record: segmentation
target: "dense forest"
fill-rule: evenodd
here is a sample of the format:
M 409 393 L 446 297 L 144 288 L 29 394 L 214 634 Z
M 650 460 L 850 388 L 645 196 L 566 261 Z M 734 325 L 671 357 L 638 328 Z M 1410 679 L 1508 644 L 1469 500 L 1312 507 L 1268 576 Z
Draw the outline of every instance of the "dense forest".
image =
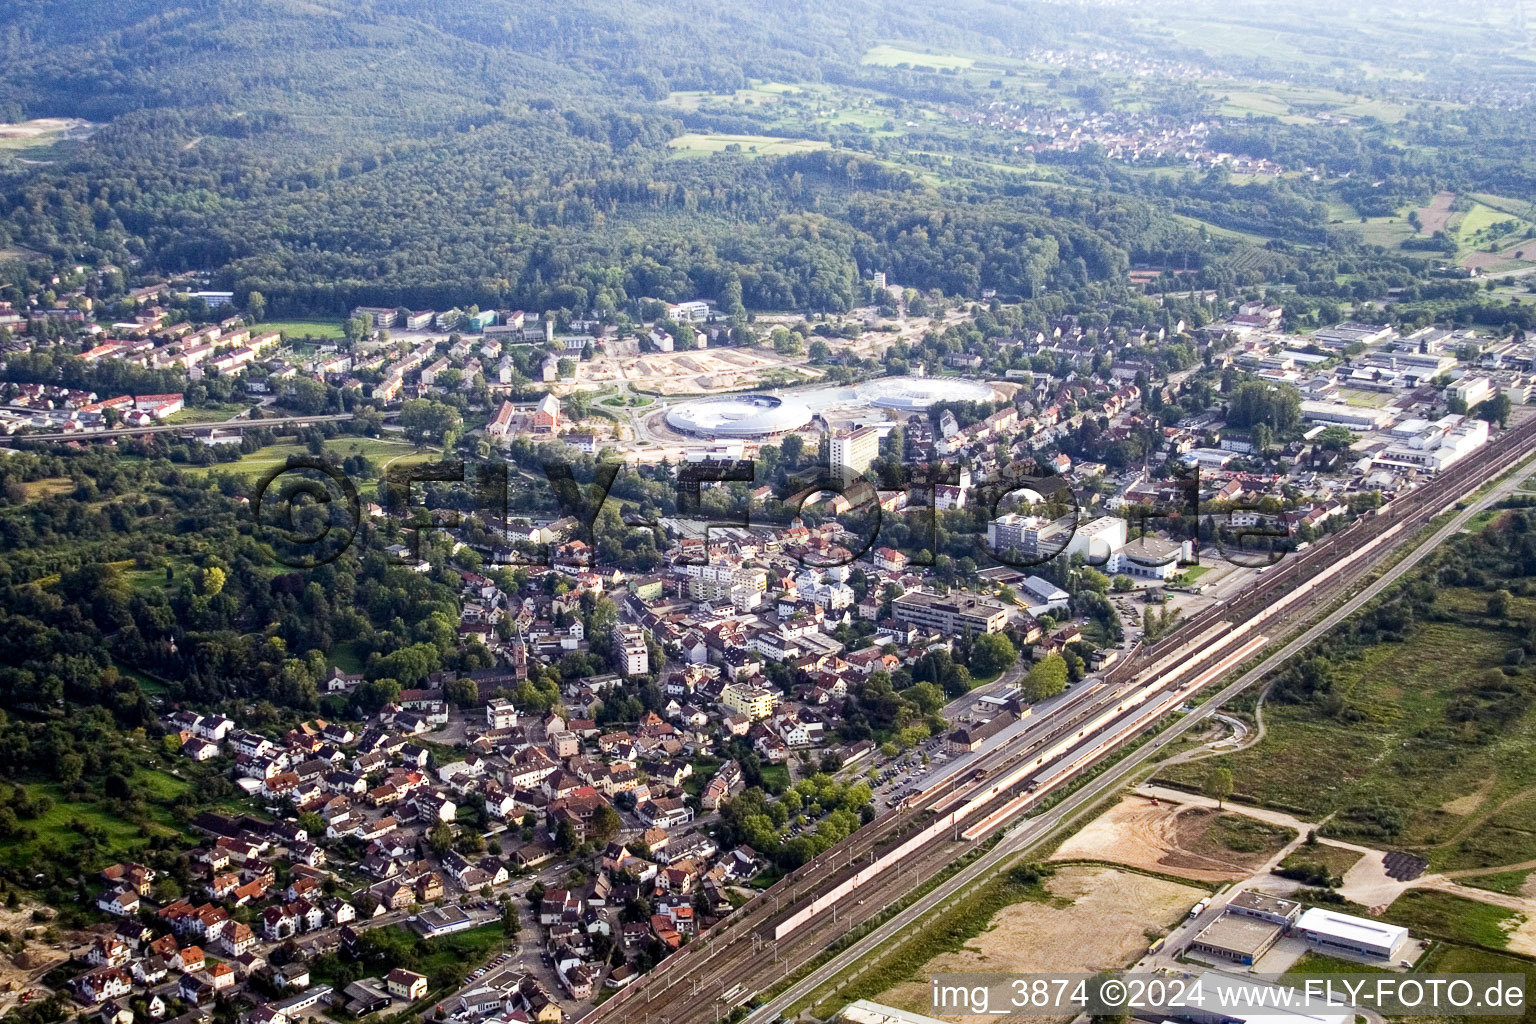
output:
M 1030 299 L 1061 293 L 1080 306 L 1125 297 L 1125 271 L 1134 264 L 1182 268 L 1191 283 L 1224 290 L 1297 276 L 1313 251 L 1358 251 L 1348 225 L 1332 226 L 1323 189 L 1336 186 L 1362 212 L 1421 198 L 1450 181 L 1521 192 L 1535 179 L 1524 112 L 1420 110 L 1400 126 L 1304 124 L 1264 117 L 1217 128 L 1215 147 L 1334 171 L 1341 184 L 1294 178 L 1236 183 L 1219 171 L 1171 176 L 1132 174 L 1094 149 L 1038 156 L 1069 188 L 1021 187 L 1006 165 L 1021 161 L 1002 135 L 952 132 L 914 119 L 905 133 L 873 133 L 854 126 L 796 129 L 830 148 L 765 159 L 740 151 L 679 160 L 667 143 L 688 131 L 783 132 L 770 107 L 738 106 L 729 115 L 665 102 L 678 89 L 725 96 L 751 82 L 836 83 L 909 120 L 919 104 L 972 110 L 988 104 L 986 84 L 937 69 L 861 64 L 859 56 L 884 39 L 909 39 L 975 54 L 1014 53 L 1079 44 L 1153 47 L 1143 28 L 1111 9 L 975 0 L 935 8 L 868 0 L 827 9 L 807 3 L 522 3 L 488 0 L 442 6 L 411 0 L 366 3 L 190 2 L 169 11 L 153 0 L 134 0 L 103 10 L 82 0 L 19 0 L 0 32 L 0 119 L 79 116 L 96 124 L 90 136 L 37 162 L 0 158 L 0 247 L 24 247 L 51 261 L 88 259 L 161 275 L 203 271 L 211 287 L 264 294 L 270 314 L 338 314 L 359 303 L 441 308 L 457 305 L 612 313 L 645 298 L 712 298 L 725 310 L 843 311 L 868 299 L 860 283 L 876 270 L 919 290 Z M 1193 117 L 1213 109 L 1207 93 L 1152 81 L 1143 103 Z M 1095 105 L 1108 87 L 1091 73 L 1065 69 L 1049 78 L 1055 91 Z M 1272 238 L 1267 246 L 1194 226 L 1199 222 Z M 1412 278 L 1415 258 L 1404 253 L 1392 261 Z

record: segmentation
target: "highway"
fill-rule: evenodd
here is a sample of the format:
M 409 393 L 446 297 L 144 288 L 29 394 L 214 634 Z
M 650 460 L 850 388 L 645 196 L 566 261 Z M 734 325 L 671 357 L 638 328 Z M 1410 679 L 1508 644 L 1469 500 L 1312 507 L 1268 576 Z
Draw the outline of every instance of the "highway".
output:
M 976 837 L 1015 821 L 1034 802 L 1139 735 L 1195 690 L 1221 678 L 1263 644 L 1259 624 L 1271 636 L 1287 634 L 1357 583 L 1361 576 L 1443 509 L 1529 456 L 1536 443 L 1535 418 L 1525 421 L 1421 488 L 1275 567 L 1222 604 L 1199 614 L 1107 675 L 1101 689 L 1086 689 L 982 759 L 987 778 L 960 790 Z M 593 1024 L 614 1016 L 653 1018 L 673 1024 L 717 1017 L 821 955 L 835 940 L 907 896 L 919 883 L 950 866 L 971 844 L 959 837 L 963 822 L 933 826 L 954 805 L 934 802 L 943 794 L 930 790 L 926 798 L 880 818 L 791 875 L 585 1018 Z M 1194 726 L 1401 574 L 1502 491 L 1496 488 L 1372 586 L 1350 597 L 1349 603 L 1127 758 L 1057 805 L 1016 827 L 997 847 L 752 1014 L 752 1022 L 766 1021 L 848 965 L 911 928 L 918 917 L 1009 856 L 1019 853 L 1121 779 L 1154 752 Z M 825 894 L 844 891 L 847 877 L 901 847 L 903 855 L 852 891 L 829 902 Z M 794 925 L 820 897 L 813 925 Z M 908 851 L 908 841 L 926 831 L 930 835 Z M 1009 783 L 999 794 L 996 779 Z

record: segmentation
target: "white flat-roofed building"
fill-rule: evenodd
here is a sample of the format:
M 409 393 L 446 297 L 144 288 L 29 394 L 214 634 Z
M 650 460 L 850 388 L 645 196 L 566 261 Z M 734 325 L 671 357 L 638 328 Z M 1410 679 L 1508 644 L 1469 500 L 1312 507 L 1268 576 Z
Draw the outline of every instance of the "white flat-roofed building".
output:
M 1385 959 L 1395 959 L 1409 940 L 1409 929 L 1376 920 L 1363 918 L 1314 907 L 1304 912 L 1296 922 L 1295 930 L 1316 946 Z
M 947 1024 L 937 1018 L 865 1000 L 858 1000 L 845 1007 L 839 1015 L 839 1019 L 850 1024 Z
M 1242 890 L 1230 899 L 1224 909 L 1225 913 L 1249 917 L 1288 927 L 1295 922 L 1301 910 L 1301 904 L 1295 901 L 1253 890 Z
M 666 308 L 670 318 L 678 322 L 703 322 L 709 318 L 709 306 L 707 302 L 702 300 L 693 300 L 670 305 Z
M 1319 329 L 1309 336 L 1307 340 L 1322 348 L 1339 351 L 1357 344 L 1367 347 L 1385 342 L 1395 337 L 1396 333 L 1390 326 L 1349 321 Z
M 1358 407 L 1340 403 L 1304 401 L 1300 404 L 1302 417 L 1305 421 L 1343 426 L 1351 430 L 1364 431 L 1378 430 L 1388 426 L 1395 420 L 1396 411 L 1389 408 Z
M 1080 554 L 1091 563 L 1102 562 L 1126 546 L 1128 536 L 1127 521 L 1114 516 L 1103 516 L 1079 526 L 1066 546 L 1065 553 L 1068 557 Z
M 1187 465 L 1197 465 L 1205 469 L 1223 469 L 1236 458 L 1235 453 L 1221 449 L 1200 447 L 1192 449 L 1182 455 L 1182 461 Z
M 1058 522 L 1035 516 L 1016 513 L 1004 513 L 988 524 L 988 545 L 993 554 L 1004 555 L 1013 550 L 1027 560 L 1054 557 L 1065 543 L 1073 522 L 1072 517 L 1065 517 Z
M 1183 1022 L 1187 1024 L 1354 1024 L 1355 1008 L 1319 996 L 1297 1001 L 1297 1005 L 1288 1007 L 1282 994 L 1275 992 L 1273 985 L 1228 974 L 1204 973 L 1204 983 L 1197 989 L 1184 989 L 1193 997 L 1199 991 L 1198 1004 L 1173 1000 L 1161 1009 L 1168 1022 Z M 1213 988 L 1219 984 L 1224 994 L 1217 996 Z
M 1447 395 L 1463 402 L 1466 408 L 1471 409 L 1494 395 L 1493 383 L 1485 376 L 1466 376 L 1449 386 L 1446 391 Z

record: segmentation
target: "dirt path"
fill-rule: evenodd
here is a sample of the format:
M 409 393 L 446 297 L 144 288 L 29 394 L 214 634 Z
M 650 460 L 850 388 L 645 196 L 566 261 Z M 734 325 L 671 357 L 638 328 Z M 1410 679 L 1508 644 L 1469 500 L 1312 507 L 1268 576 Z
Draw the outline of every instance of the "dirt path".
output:
M 1441 842 L 1403 848 L 1408 851 L 1415 852 L 1444 848 L 1459 842 L 1471 828 L 1480 826 L 1512 804 L 1536 794 L 1536 787 L 1528 787 L 1512 794 L 1492 806 L 1483 806 L 1480 814 L 1469 814 L 1453 834 Z M 1472 869 L 1478 871 L 1497 871 L 1510 869 L 1502 867 Z
M 1216 741 L 1174 756 L 1164 762 L 1164 766 L 1231 754 L 1245 750 L 1262 742 L 1266 736 L 1267 730 L 1263 715 L 1265 699 L 1273 683 L 1269 683 L 1261 692 L 1255 706 L 1254 717 L 1255 723 L 1253 728 L 1237 742 L 1229 746 L 1218 746 L 1222 741 Z
M 1528 860 L 1522 862 L 1494 867 L 1487 867 L 1468 869 L 1464 869 L 1442 872 L 1440 876 L 1449 879 L 1454 879 L 1525 870 L 1536 870 L 1536 860 Z
M 1434 875 L 1420 880 L 1414 887 L 1429 889 L 1514 911 L 1522 915 L 1523 919 L 1508 935 L 1507 946 L 1512 952 L 1528 956 L 1536 954 L 1536 897 L 1512 895 L 1458 885 L 1454 880 L 1440 875 Z

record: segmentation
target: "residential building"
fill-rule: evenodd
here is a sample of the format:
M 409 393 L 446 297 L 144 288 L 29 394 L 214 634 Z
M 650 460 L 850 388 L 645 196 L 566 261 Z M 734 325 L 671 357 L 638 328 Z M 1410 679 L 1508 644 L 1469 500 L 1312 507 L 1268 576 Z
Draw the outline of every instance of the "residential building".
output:
M 908 623 L 945 634 L 968 633 L 993 633 L 1001 631 L 1006 625 L 1009 616 L 1008 607 L 993 599 L 960 594 L 948 597 L 942 597 L 921 591 L 911 591 L 893 601 L 893 613 L 898 622 Z
M 872 464 L 879 454 L 880 432 L 874 427 L 862 427 L 850 431 L 834 434 L 829 441 L 829 457 L 832 470 L 840 475 L 844 483 L 866 475 Z

